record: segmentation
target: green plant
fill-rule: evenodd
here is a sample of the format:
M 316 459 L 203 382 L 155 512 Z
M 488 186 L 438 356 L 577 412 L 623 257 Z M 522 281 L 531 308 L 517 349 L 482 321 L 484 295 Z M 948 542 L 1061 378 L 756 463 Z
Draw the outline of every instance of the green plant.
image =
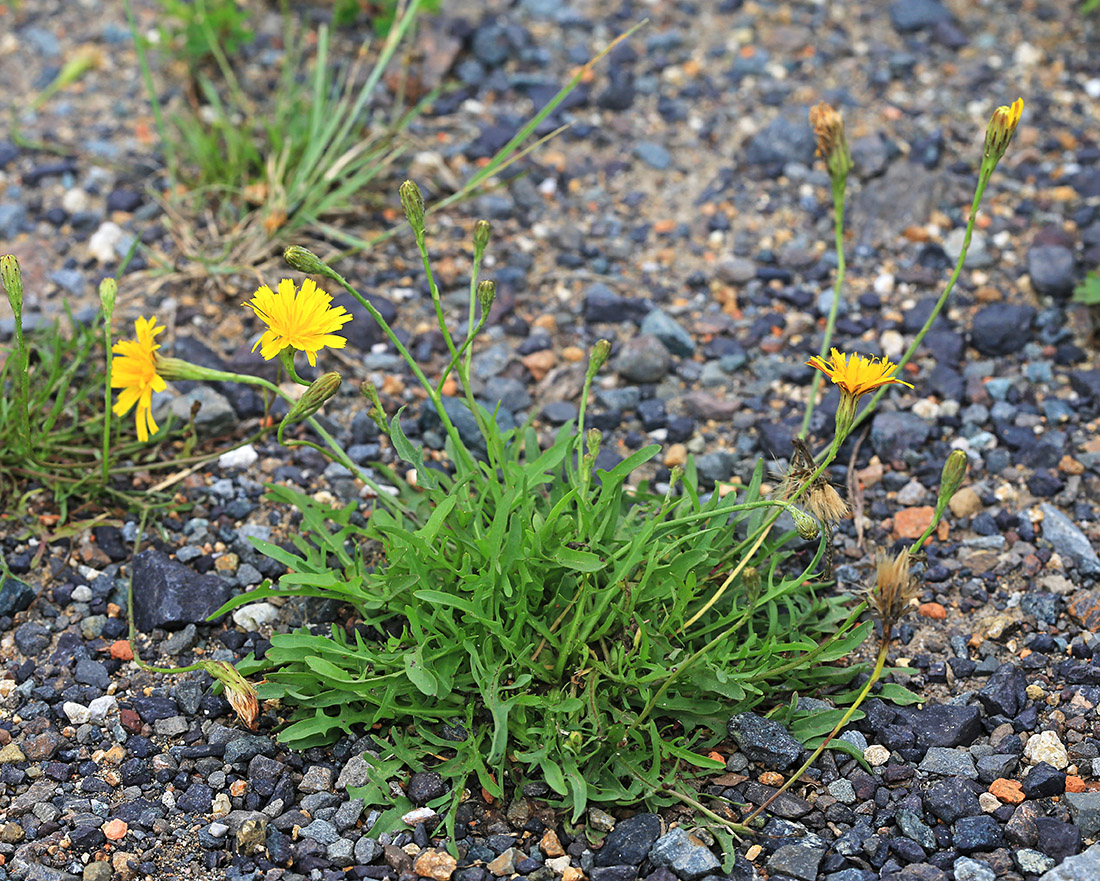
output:
M 1075 288 L 1072 301 L 1092 306 L 1100 305 L 1100 270 L 1096 270 L 1088 273 L 1085 279 Z
M 219 53 L 234 54 L 243 46 L 252 41 L 255 35 L 247 25 L 250 14 L 247 6 L 237 0 L 157 0 L 162 12 L 159 29 L 160 41 L 186 65 L 192 76 L 203 66 L 213 61 Z
M 335 0 L 333 7 L 332 20 L 334 27 L 345 27 L 354 24 L 361 13 L 369 13 L 372 28 L 377 35 L 386 36 L 398 16 L 400 4 L 397 0 L 381 0 L 381 2 L 369 2 L 369 0 Z M 425 0 L 422 7 L 424 11 L 437 12 L 441 8 L 442 0 Z

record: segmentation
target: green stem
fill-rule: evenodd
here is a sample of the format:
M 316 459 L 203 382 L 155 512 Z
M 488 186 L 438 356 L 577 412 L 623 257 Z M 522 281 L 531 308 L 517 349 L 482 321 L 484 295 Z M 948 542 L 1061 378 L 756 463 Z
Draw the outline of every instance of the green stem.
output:
M 832 340 L 846 271 L 845 254 L 843 243 L 843 229 L 845 205 L 845 180 L 834 184 L 832 188 L 834 210 L 835 246 L 837 257 L 837 269 L 833 291 L 833 295 L 822 344 L 819 354 L 822 359 L 827 358 Z M 815 370 L 805 413 L 799 435 L 805 439 L 808 435 L 809 427 L 818 392 L 824 376 Z
M 969 218 L 965 230 L 963 244 L 953 272 L 929 316 L 898 363 L 896 375 L 900 375 L 901 371 L 914 355 L 937 317 L 945 305 L 961 273 L 969 248 L 981 201 L 992 172 L 991 168 L 987 173 L 980 175 L 973 199 Z M 868 404 L 856 417 L 852 425 L 853 429 L 857 427 L 871 415 L 887 388 L 884 384 L 877 390 Z
M 745 825 L 750 823 L 765 810 L 783 793 L 790 788 L 817 759 L 831 741 L 847 724 L 882 675 L 891 638 L 891 628 L 884 627 L 883 637 L 873 672 L 857 698 L 831 732 L 813 752 L 803 765 L 769 798 L 745 818 Z
M 102 478 L 104 485 L 108 484 L 110 473 L 110 439 L 113 413 L 111 405 L 111 380 L 113 357 L 111 337 L 112 311 L 104 309 L 104 335 L 106 350 L 106 362 L 107 368 L 104 383 L 104 420 L 102 446 Z

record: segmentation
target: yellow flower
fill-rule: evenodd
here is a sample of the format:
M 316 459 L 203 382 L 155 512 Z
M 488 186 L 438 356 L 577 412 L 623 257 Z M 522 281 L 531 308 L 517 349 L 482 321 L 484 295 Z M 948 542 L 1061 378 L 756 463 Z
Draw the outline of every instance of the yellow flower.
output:
M 252 301 L 246 303 L 268 327 L 252 350 L 260 347 L 262 358 L 270 361 L 288 347 L 305 351 L 310 365 L 316 366 L 316 352 L 324 347 L 343 348 L 346 344 L 346 338 L 332 334 L 353 318 L 343 307 L 331 308 L 331 296 L 309 279 L 305 280 L 297 292 L 291 279 L 283 279 L 279 284 L 277 294 L 264 284 L 257 290 Z
M 984 151 L 984 162 L 991 162 L 995 165 L 1004 154 L 1020 121 L 1024 104 L 1022 98 L 1018 98 L 1011 106 L 999 106 L 994 112 L 987 127 Z
M 155 433 L 158 429 L 151 412 L 151 393 L 166 390 L 166 382 L 158 373 L 155 351 L 160 348 L 154 338 L 166 328 L 156 326 L 156 317 L 149 320 L 139 316 L 135 325 L 137 340 L 120 340 L 111 348 L 117 357 L 112 361 L 111 386 L 122 390 L 112 411 L 121 417 L 136 405 L 135 417 L 138 439 L 143 442 L 148 440 L 150 433 Z
M 912 388 L 911 384 L 890 375 L 898 367 L 885 358 L 880 359 L 873 357 L 868 358 L 858 355 L 845 356 L 834 347 L 831 351 L 830 360 L 826 361 L 819 356 L 812 357 L 806 364 L 820 370 L 841 388 L 842 392 L 857 399 L 864 394 L 885 385 L 896 383 Z

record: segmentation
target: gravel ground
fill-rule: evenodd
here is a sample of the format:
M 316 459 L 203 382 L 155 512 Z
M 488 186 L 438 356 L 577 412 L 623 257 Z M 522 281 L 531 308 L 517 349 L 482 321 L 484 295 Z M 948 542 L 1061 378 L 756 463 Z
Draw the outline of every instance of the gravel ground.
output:
M 731 878 L 810 881 L 1098 879 L 1100 871 L 1100 558 L 1100 364 L 1088 313 L 1067 300 L 1085 270 L 1100 264 L 1100 23 L 1059 2 L 740 3 L 520 2 L 512 5 L 453 4 L 425 30 L 432 67 L 461 83 L 414 126 L 416 160 L 397 171 L 439 197 L 472 172 L 600 46 L 645 15 L 651 21 L 545 124 L 573 126 L 522 164 L 523 176 L 439 218 L 431 245 L 442 289 L 460 314 L 473 220 L 487 216 L 495 230 L 486 273 L 501 289 L 490 330 L 475 359 L 479 396 L 548 433 L 575 415 L 586 350 L 603 336 L 616 346 L 593 406 L 609 458 L 656 440 L 664 445 L 657 480 L 692 453 L 706 482 L 746 479 L 760 454 L 785 461 L 811 378 L 803 361 L 818 348 L 834 272 L 828 179 L 814 159 L 806 108 L 824 98 L 843 110 L 858 170 L 850 201 L 849 291 L 837 329 L 846 348 L 898 357 L 922 323 L 958 255 L 984 124 L 994 106 L 1024 96 L 1025 119 L 992 184 L 958 291 L 907 375 L 915 390 L 889 396 L 854 458 L 863 511 L 837 531 L 837 576 L 843 590 L 862 582 L 871 552 L 920 535 L 949 449 L 967 450 L 972 472 L 930 554 L 920 611 L 902 626 L 890 660 L 915 672 L 893 677 L 927 699 L 919 710 L 872 701 L 844 736 L 865 753 L 871 773 L 839 752 L 823 756 L 808 783 L 777 801 L 763 834 L 742 844 Z M 266 706 L 258 734 L 244 734 L 203 675 L 164 679 L 139 671 L 125 646 L 125 578 L 132 573 L 142 656 L 168 663 L 264 654 L 272 630 L 339 620 L 335 608 L 257 603 L 212 626 L 202 620 L 226 598 L 280 572 L 246 540 L 286 535 L 288 515 L 261 499 L 265 480 L 341 499 L 360 498 L 362 487 L 310 450 L 287 453 L 267 442 L 232 453 L 176 484 L 181 511 L 133 558 L 136 522 L 104 527 L 44 549 L 0 534 L 9 577 L 0 587 L 0 879 L 337 879 L 476 881 L 525 875 L 536 881 L 718 881 L 718 847 L 683 814 L 589 815 L 592 841 L 566 828 L 534 790 L 493 806 L 472 799 L 459 814 L 457 865 L 430 820 L 396 836 L 370 834 L 375 815 L 345 791 L 364 782 L 363 741 L 352 735 L 330 748 L 290 754 L 274 741 L 279 708 Z M 0 142 L 0 250 L 20 256 L 32 319 L 91 308 L 97 279 L 112 272 L 134 237 L 177 260 L 153 191 L 164 183 L 121 2 L 27 0 L 0 16 L 0 78 L 11 106 L 21 109 L 82 46 L 98 48 L 103 64 L 38 112 L 18 114 L 22 135 L 66 149 L 65 156 Z M 254 325 L 238 304 L 256 279 L 155 278 L 141 256 L 122 281 L 122 310 L 168 322 L 174 354 L 211 365 L 247 365 Z M 442 346 L 409 241 L 397 238 L 346 267 L 429 365 L 442 366 Z M 760 804 L 802 752 L 787 736 L 740 717 L 732 723 L 728 766 L 702 792 Z M 222 444 L 256 423 L 258 399 L 237 389 L 175 385 L 162 406 L 183 415 L 200 398 L 200 434 Z M 341 369 L 374 378 L 389 408 L 418 403 L 408 375 L 364 318 L 351 324 Z M 329 407 L 333 427 L 363 464 L 390 456 L 365 416 L 342 419 L 349 406 Z M 244 59 L 253 78 L 277 58 L 278 19 L 268 16 Z M 439 777 L 423 771 L 405 783 L 415 805 L 441 795 Z M 406 431 L 434 449 L 442 443 L 430 423 L 412 418 Z M 387 228 L 393 209 L 355 218 L 367 231 Z M 155 4 L 135 3 L 143 30 L 154 25 Z M 828 432 L 828 398 L 814 428 Z M 0 313 L 0 340 L 10 334 L 10 314 Z

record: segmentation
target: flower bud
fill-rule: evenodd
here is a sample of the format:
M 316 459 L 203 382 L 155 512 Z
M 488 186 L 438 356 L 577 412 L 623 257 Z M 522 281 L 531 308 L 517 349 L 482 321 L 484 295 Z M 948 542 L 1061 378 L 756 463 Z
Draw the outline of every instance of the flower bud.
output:
M 0 257 L 0 278 L 7 293 L 8 299 L 14 314 L 18 320 L 22 313 L 23 299 L 23 284 L 18 259 L 13 255 L 7 254 Z
M 317 379 L 307 388 L 282 421 L 284 427 L 304 420 L 316 413 L 326 402 L 336 394 L 342 383 L 342 376 L 336 372 L 327 372 Z
M 259 706 L 257 692 L 250 682 L 230 663 L 223 661 L 205 661 L 200 663 L 203 670 L 223 684 L 225 696 L 240 720 L 251 730 L 255 730 L 259 712 Z
M 226 373 L 189 362 L 185 360 L 164 356 L 154 353 L 157 374 L 166 380 L 213 381 L 224 381 L 228 378 Z
M 306 274 L 321 275 L 331 278 L 335 278 L 335 273 L 317 255 L 305 248 L 298 246 L 289 246 L 284 250 L 283 259 L 291 267 Z
M 109 321 L 114 311 L 117 294 L 117 283 L 114 278 L 107 277 L 101 280 L 98 290 L 101 305 L 105 319 Z
M 372 419 L 382 433 L 388 434 L 388 427 L 385 421 L 385 413 L 377 390 L 373 383 L 369 380 L 364 380 L 360 386 L 360 395 L 370 402 L 371 406 L 368 411 L 368 417 Z
M 486 280 L 478 283 L 476 293 L 483 318 L 488 316 L 496 296 L 496 283 L 491 280 Z
M 602 441 L 602 432 L 596 428 L 589 428 L 586 432 L 586 444 L 589 454 L 594 460 L 598 455 Z
M 591 352 L 589 363 L 586 373 L 586 379 L 591 380 L 598 372 L 606 362 L 609 356 L 611 349 L 611 343 L 605 339 L 601 339 L 596 342 Z
M 1005 153 L 1019 123 L 1024 105 L 1022 98 L 1018 98 L 1011 106 L 1000 106 L 996 108 L 987 126 L 983 157 L 983 167 L 988 165 L 988 171 L 992 169 Z
M 788 509 L 794 520 L 798 535 L 804 540 L 811 540 L 817 538 L 820 533 L 820 527 L 817 520 L 809 514 L 795 508 Z
M 853 165 L 845 135 L 842 118 L 836 110 L 824 102 L 820 102 L 809 110 L 809 119 L 817 138 L 817 155 L 824 159 L 834 184 L 839 184 L 845 181 Z
M 410 180 L 406 180 L 399 188 L 400 201 L 409 223 L 413 230 L 418 236 L 423 234 L 424 228 L 425 207 L 422 193 L 417 185 Z
M 485 220 L 479 220 L 475 223 L 473 238 L 475 250 L 481 253 L 486 248 L 490 238 L 491 230 L 491 226 L 489 222 Z
M 969 463 L 967 455 L 963 450 L 956 449 L 949 454 L 941 472 L 941 482 L 936 505 L 936 512 L 942 512 L 961 485 L 967 474 Z

